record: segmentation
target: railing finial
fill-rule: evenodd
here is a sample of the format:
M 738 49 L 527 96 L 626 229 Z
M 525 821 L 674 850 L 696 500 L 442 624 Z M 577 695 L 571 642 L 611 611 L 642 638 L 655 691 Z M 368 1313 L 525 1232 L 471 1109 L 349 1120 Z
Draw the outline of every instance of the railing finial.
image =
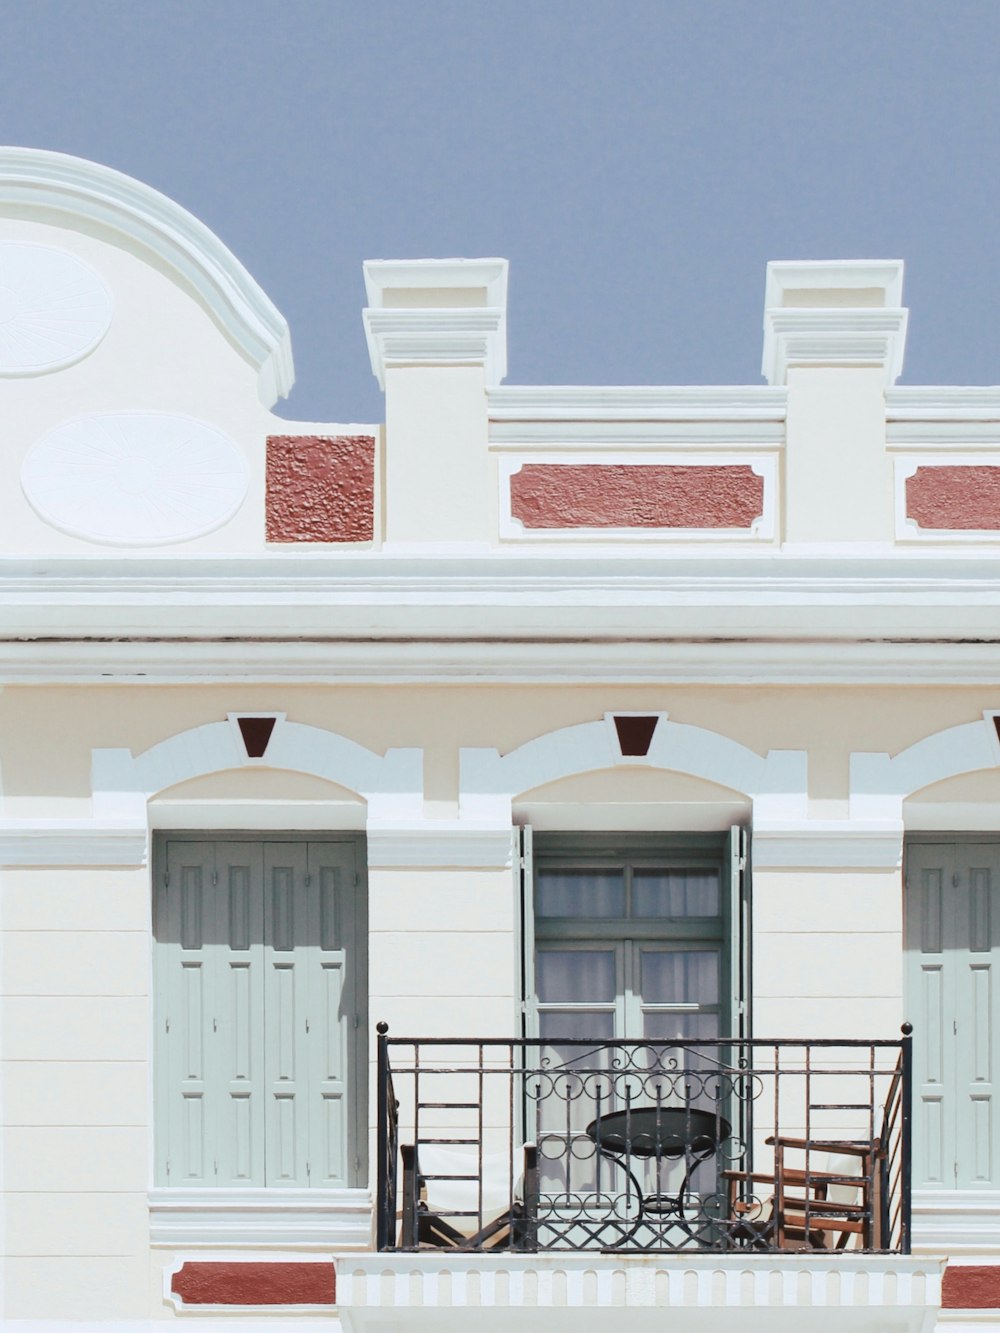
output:
M 379 1035 L 382 1036 L 386 1035 L 389 1029 L 388 1023 L 381 1019 L 376 1025 L 376 1030 Z

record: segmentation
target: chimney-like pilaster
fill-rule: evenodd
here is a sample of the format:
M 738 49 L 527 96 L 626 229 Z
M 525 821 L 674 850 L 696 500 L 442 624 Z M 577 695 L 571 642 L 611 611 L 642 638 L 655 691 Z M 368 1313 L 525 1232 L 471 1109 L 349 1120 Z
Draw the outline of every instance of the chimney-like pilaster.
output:
M 901 261 L 769 262 L 765 294 L 763 374 L 771 385 L 787 385 L 788 394 L 784 497 L 784 535 L 786 543 L 808 545 L 836 542 L 885 543 L 892 539 L 892 480 L 885 439 L 885 389 L 894 383 L 902 369 L 908 311 L 901 306 L 903 266 Z
M 417 544 L 488 544 L 491 532 L 487 388 L 500 383 L 506 372 L 506 259 L 456 259 L 452 260 L 366 261 L 364 269 L 368 305 L 363 314 L 372 367 L 386 398 L 384 529 L 386 547 L 410 547 Z

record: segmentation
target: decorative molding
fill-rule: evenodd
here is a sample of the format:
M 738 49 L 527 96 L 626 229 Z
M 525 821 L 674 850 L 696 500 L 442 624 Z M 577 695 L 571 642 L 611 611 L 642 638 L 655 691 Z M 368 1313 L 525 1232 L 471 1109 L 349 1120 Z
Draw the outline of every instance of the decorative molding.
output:
M 493 422 L 649 422 L 784 421 L 787 411 L 787 388 L 781 387 L 755 386 L 498 386 L 487 389 L 488 414 Z
M 907 309 L 851 308 L 779 308 L 766 310 L 762 372 L 769 384 L 786 384 L 789 368 L 808 366 L 861 366 L 881 368 L 886 385 L 892 385 L 902 371 L 908 313 Z
M 421 819 L 423 808 L 423 750 L 395 748 L 380 755 L 330 730 L 288 721 L 284 713 L 274 709 L 275 724 L 263 759 L 248 758 L 238 724 L 239 713 L 230 714 L 227 721 L 207 724 L 176 734 L 135 756 L 127 749 L 93 749 L 92 754 L 92 784 L 95 815 L 109 818 L 127 813 L 134 819 L 145 815 L 146 801 L 155 794 L 193 778 L 228 769 L 263 766 L 305 773 L 353 790 L 368 802 L 368 820 L 398 822 Z
M 1000 1191 L 918 1190 L 912 1192 L 912 1232 L 914 1249 L 919 1252 L 981 1254 L 997 1255 L 1000 1230 Z
M 825 296 L 831 306 L 848 306 L 846 298 L 851 293 L 867 293 L 876 298 L 879 307 L 898 307 L 902 304 L 903 260 L 809 260 L 781 261 L 768 261 L 766 272 L 765 308 L 793 305 L 795 309 L 799 300 L 816 307 Z M 857 302 L 847 308 L 859 308 Z
M 568 451 L 529 455 L 510 453 L 498 458 L 500 538 L 537 541 L 625 541 L 630 542 L 693 541 L 762 542 L 774 540 L 777 514 L 777 474 L 776 457 L 670 453 L 644 454 L 617 452 L 579 454 Z M 514 514 L 516 477 L 524 475 L 524 468 L 545 468 L 551 477 L 560 468 L 607 468 L 609 487 L 613 474 L 620 476 L 623 469 L 655 470 L 663 478 L 672 468 L 688 473 L 696 469 L 708 469 L 716 477 L 722 468 L 759 478 L 760 501 L 757 515 L 746 525 L 721 527 L 708 524 L 690 527 L 626 525 L 617 527 L 566 523 L 563 527 L 526 526 L 521 517 Z
M 369 1250 L 372 1242 L 372 1200 L 367 1189 L 300 1190 L 264 1189 L 221 1190 L 217 1189 L 164 1189 L 149 1192 L 150 1239 L 154 1245 L 170 1246 L 209 1245 L 218 1247 L 233 1246 L 321 1245 L 333 1249 Z
M 916 792 L 936 783 L 962 774 L 1000 766 L 1000 740 L 993 718 L 1000 715 L 1000 710 L 985 710 L 981 720 L 944 729 L 928 735 L 891 758 L 887 753 L 853 752 L 850 758 L 850 810 L 852 819 L 864 820 L 901 818 L 903 800 Z
M 388 1254 L 345 1258 L 337 1267 L 338 1302 L 342 1319 L 351 1333 L 364 1333 L 405 1317 L 406 1327 L 420 1332 L 440 1328 L 446 1307 L 460 1307 L 467 1326 L 472 1308 L 567 1309 L 566 1321 L 552 1326 L 596 1331 L 607 1327 L 610 1309 L 646 1309 L 682 1329 L 714 1327 L 705 1312 L 767 1310 L 768 1328 L 801 1329 L 805 1311 L 825 1310 L 823 1327 L 857 1328 L 863 1311 L 892 1310 L 891 1326 L 901 1333 L 920 1333 L 940 1303 L 943 1259 L 845 1253 L 823 1257 L 814 1253 L 790 1255 L 720 1254 L 622 1257 L 603 1254 L 474 1255 Z M 698 1313 L 698 1324 L 683 1322 L 688 1311 Z M 842 1324 L 830 1322 L 833 1310 L 842 1312 Z
M 28 501 L 45 523 L 87 542 L 119 546 L 151 546 L 181 543 L 204 535 L 228 523 L 244 501 L 249 483 L 245 456 L 235 442 L 214 426 L 181 415 L 144 411 L 97 414 L 66 422 L 48 432 L 31 447 L 21 466 L 21 484 Z
M 488 443 L 492 451 L 570 450 L 574 452 L 603 449 L 661 450 L 665 449 L 737 451 L 741 454 L 767 449 L 777 451 L 785 448 L 784 420 L 754 419 L 737 421 L 725 419 L 687 420 L 631 419 L 626 417 L 619 420 L 490 420 L 488 424 Z
M 403 826 L 382 826 L 372 821 L 367 824 L 367 859 L 369 867 L 392 868 L 400 867 L 469 868 L 503 868 L 512 865 L 512 829 L 510 823 L 476 825 L 473 821 L 428 820 Z
M 889 422 L 944 422 L 976 421 L 1000 423 L 1000 386 L 895 386 L 886 390 L 886 415 Z
M 368 305 L 373 308 L 393 308 L 393 297 L 406 291 L 411 306 L 427 307 L 419 299 L 419 292 L 427 292 L 427 305 L 433 305 L 443 293 L 452 293 L 452 299 L 460 291 L 483 292 L 484 300 L 473 304 L 506 308 L 509 264 L 504 258 L 449 258 L 410 260 L 368 260 L 362 265 Z
M 893 452 L 902 450 L 940 453 L 944 450 L 988 450 L 997 451 L 1000 447 L 1000 421 L 967 419 L 951 420 L 910 420 L 888 421 L 886 425 L 886 447 Z
M 114 310 L 111 294 L 96 271 L 76 255 L 50 246 L 6 242 L 0 243 L 0 377 L 37 375 L 59 370 L 84 358 L 100 343 L 110 326 Z
M 67 215 L 111 232 L 113 241 L 119 233 L 149 249 L 188 286 L 226 334 L 257 370 L 260 398 L 267 407 L 288 394 L 294 381 L 288 324 L 238 260 L 204 224 L 173 201 L 148 186 L 110 168 L 72 156 L 35 149 L 0 147 L 0 205 L 29 210 L 40 217 Z
M 848 820 L 805 820 L 785 825 L 755 818 L 752 826 L 754 870 L 769 870 L 819 868 L 894 869 L 901 864 L 903 840 L 903 820 L 865 823 Z
M 510 818 L 511 801 L 536 788 L 567 777 L 594 770 L 641 766 L 683 773 L 753 797 L 756 818 L 781 813 L 793 817 L 804 817 L 806 806 L 806 755 L 799 751 L 771 751 L 764 757 L 727 737 L 701 727 L 670 722 L 666 713 L 661 713 L 646 756 L 622 756 L 613 713 L 606 714 L 602 720 L 577 724 L 542 734 L 501 757 L 495 749 L 463 747 L 460 751 L 460 808 L 462 819 L 499 823 Z
M 681 684 L 899 684 L 996 685 L 998 640 L 985 635 L 980 642 L 864 642 L 815 638 L 801 641 L 638 637 L 644 627 L 637 627 L 633 637 L 604 642 L 576 634 L 535 641 L 489 642 L 487 661 L 482 643 L 431 638 L 419 641 L 390 636 L 376 640 L 349 637 L 256 641 L 250 654 L 245 644 L 224 638 L 157 640 L 0 641 L 0 683 L 38 685 L 43 683 L 127 685 L 237 683 L 409 684 L 434 682 L 548 684 L 586 683 Z
M 476 364 L 484 366 L 487 384 L 497 383 L 506 374 L 505 313 L 502 309 L 476 308 L 404 309 L 364 309 L 363 316 L 372 369 L 381 389 L 385 390 L 385 371 L 390 368 L 418 364 Z
M 145 821 L 123 824 L 97 820 L 24 819 L 0 818 L 0 866 L 144 866 L 148 858 L 148 834 Z
M 385 370 L 393 366 L 419 364 L 482 364 L 488 385 L 498 384 L 506 374 L 506 313 L 508 262 L 502 258 L 403 261 L 395 260 L 370 260 L 363 265 L 368 306 L 362 313 L 372 368 L 381 388 L 385 389 Z
M 1000 543 L 1000 505 L 995 505 L 996 521 L 991 527 L 970 527 L 964 522 L 963 505 L 981 516 L 984 484 L 992 496 L 1000 495 L 1000 452 L 971 455 L 958 453 L 921 455 L 917 457 L 897 457 L 894 462 L 894 504 L 896 541 L 931 542 L 937 544 Z M 955 518 L 951 522 L 925 526 L 913 512 L 917 499 L 915 488 L 921 481 L 924 504 L 944 510 L 950 505 Z

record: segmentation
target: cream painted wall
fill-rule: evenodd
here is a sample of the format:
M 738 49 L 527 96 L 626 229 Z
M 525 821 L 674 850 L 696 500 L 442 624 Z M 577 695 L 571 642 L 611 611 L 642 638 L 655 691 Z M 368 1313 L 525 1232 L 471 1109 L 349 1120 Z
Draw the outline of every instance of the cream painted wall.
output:
M 794 367 L 788 370 L 788 401 L 786 435 L 784 504 L 784 536 L 789 543 L 853 542 L 888 542 L 892 540 L 892 477 L 885 449 L 885 374 L 880 368 Z
M 2 903 L 3 1114 L 4 1218 L 7 1250 L 4 1312 L 7 1318 L 79 1319 L 81 1309 L 94 1319 L 134 1318 L 147 1315 L 148 1228 L 146 1202 L 150 1148 L 148 1079 L 150 936 L 149 883 L 145 872 L 125 869 L 7 869 L 0 872 Z
M 489 473 L 487 449 L 487 410 L 484 373 L 481 366 L 404 366 L 386 370 L 385 542 L 489 542 L 491 534 Z

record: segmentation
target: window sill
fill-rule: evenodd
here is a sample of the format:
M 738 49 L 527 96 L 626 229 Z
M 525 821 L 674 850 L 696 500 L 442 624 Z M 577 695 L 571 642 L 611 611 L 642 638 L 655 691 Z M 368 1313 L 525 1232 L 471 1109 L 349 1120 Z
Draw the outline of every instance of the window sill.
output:
M 370 1250 L 372 1246 L 372 1199 L 369 1189 L 298 1190 L 294 1189 L 249 1189 L 235 1190 L 160 1188 L 148 1193 L 151 1243 L 158 1246 L 185 1247 L 193 1245 L 238 1246 L 313 1245 L 336 1250 Z

